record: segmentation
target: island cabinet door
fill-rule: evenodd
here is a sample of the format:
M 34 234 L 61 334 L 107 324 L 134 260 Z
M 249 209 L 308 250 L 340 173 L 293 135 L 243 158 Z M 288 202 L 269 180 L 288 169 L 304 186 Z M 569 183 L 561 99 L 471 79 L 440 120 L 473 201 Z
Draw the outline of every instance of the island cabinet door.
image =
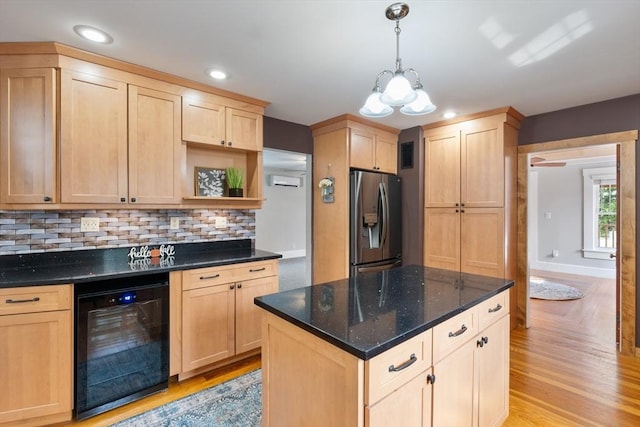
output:
M 474 390 L 474 361 L 476 341 L 470 340 L 433 366 L 435 379 L 433 386 L 433 426 L 445 426 L 449 427 L 462 426 L 472 426 L 473 420 Z
M 509 407 L 509 317 L 505 315 L 498 321 L 483 331 L 478 339 L 483 341 L 482 347 L 476 347 L 478 388 L 477 396 L 478 402 L 478 427 L 488 427 L 501 425 L 507 418 Z
M 260 347 L 262 330 L 261 331 L 262 310 L 254 304 L 254 298 L 271 293 L 277 292 L 278 284 L 278 276 L 271 276 L 269 277 L 261 278 L 243 281 L 236 284 L 236 355 Z
M 405 426 L 431 426 L 432 384 L 432 370 L 430 369 L 416 376 L 411 380 L 388 395 L 383 399 L 371 406 L 367 406 L 365 412 L 365 426 L 370 427 Z
M 183 292 L 183 340 L 182 363 L 183 372 L 187 372 L 232 356 L 234 355 L 234 325 L 235 321 L 234 284 L 223 284 Z

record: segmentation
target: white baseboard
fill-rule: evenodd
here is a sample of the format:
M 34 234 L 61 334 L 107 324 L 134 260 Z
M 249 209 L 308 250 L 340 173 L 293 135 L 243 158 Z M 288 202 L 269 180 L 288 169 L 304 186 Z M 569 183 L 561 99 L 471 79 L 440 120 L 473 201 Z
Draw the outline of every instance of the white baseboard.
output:
M 530 269 L 540 270 L 554 272 L 581 275 L 602 278 L 615 279 L 616 272 L 615 269 L 608 269 L 584 266 L 576 265 L 563 264 L 543 262 L 530 263 Z
M 277 251 L 277 253 L 280 253 L 283 257 L 283 259 L 289 258 L 293 258 L 302 257 L 306 256 L 306 252 L 305 248 L 300 250 L 282 251 Z

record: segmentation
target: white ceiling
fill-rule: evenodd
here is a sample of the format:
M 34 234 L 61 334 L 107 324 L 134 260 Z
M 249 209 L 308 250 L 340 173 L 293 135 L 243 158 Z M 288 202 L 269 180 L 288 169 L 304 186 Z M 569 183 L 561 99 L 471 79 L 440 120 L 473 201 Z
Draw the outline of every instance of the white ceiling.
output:
M 56 41 L 129 62 L 135 63 L 270 102 L 265 115 L 307 126 L 344 113 L 356 114 L 368 95 L 380 70 L 394 68 L 395 52 L 394 22 L 385 18 L 384 11 L 392 1 L 261 0 L 0 0 L 0 41 Z M 571 0 L 521 0 L 491 1 L 475 0 L 409 1 L 410 13 L 401 23 L 400 51 L 404 68 L 415 68 L 438 110 L 427 116 L 409 117 L 396 113 L 378 122 L 401 129 L 441 120 L 441 113 L 450 108 L 463 115 L 509 105 L 527 116 L 633 94 L 640 92 L 640 0 L 575 1 Z M 71 29 L 78 24 L 92 25 L 109 32 L 115 40 L 111 45 L 96 45 L 79 39 Z M 220 84 L 209 79 L 204 71 L 217 65 L 230 73 L 230 79 Z

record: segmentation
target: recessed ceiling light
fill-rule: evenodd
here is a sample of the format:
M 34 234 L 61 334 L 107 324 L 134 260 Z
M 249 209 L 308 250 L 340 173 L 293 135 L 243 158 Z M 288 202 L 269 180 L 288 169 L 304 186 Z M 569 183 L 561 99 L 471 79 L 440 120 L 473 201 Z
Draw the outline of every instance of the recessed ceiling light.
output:
M 90 26 L 84 25 L 77 25 L 72 28 L 78 35 L 83 38 L 97 43 L 108 44 L 112 43 L 113 39 L 110 35 L 103 31 L 99 29 Z
M 211 77 L 217 80 L 223 80 L 227 78 L 227 74 L 223 71 L 217 69 L 213 69 L 209 71 L 210 78 Z
M 456 116 L 457 114 L 454 112 L 452 111 L 448 111 L 443 114 L 443 118 L 448 119 L 450 119 Z

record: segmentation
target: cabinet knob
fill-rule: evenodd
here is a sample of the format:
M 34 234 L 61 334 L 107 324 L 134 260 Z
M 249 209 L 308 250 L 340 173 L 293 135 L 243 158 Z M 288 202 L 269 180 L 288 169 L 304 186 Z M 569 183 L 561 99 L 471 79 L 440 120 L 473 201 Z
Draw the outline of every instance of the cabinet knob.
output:
M 231 284 L 233 285 L 230 285 L 230 289 L 232 290 L 235 289 L 235 285 Z
M 242 284 L 240 282 L 237 286 L 239 289 L 242 288 Z
M 223 140 L 221 141 L 221 145 L 225 146 L 223 145 L 225 145 L 225 141 Z
M 232 141 L 228 141 L 227 144 L 228 146 L 232 146 Z
M 52 200 L 51 197 L 47 196 L 44 196 L 44 202 L 50 202 Z
M 136 202 L 136 198 L 134 197 L 132 197 L 131 200 L 131 202 L 135 203 Z
M 434 384 L 436 379 L 435 375 L 431 374 L 428 374 L 430 375 L 427 375 L 427 384 Z
M 125 197 L 121 197 L 120 200 L 123 204 L 124 203 L 126 202 L 126 198 Z

